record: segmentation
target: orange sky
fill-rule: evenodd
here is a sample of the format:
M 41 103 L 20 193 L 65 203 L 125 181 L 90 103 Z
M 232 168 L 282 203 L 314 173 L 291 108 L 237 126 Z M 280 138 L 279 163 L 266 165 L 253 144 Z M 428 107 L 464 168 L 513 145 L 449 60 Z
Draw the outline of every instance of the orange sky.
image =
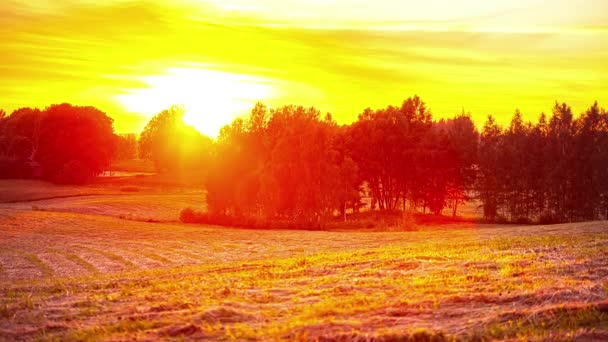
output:
M 506 124 L 517 106 L 526 118 L 535 120 L 541 111 L 550 111 L 554 100 L 567 101 L 578 113 L 598 99 L 603 107 L 608 105 L 608 0 L 552 0 L 549 7 L 544 0 L 468 0 L 454 1 L 424 0 L 261 0 L 255 1 L 185 0 L 131 1 L 55 0 L 3 0 L 0 4 L 0 107 L 9 112 L 20 106 L 44 106 L 59 102 L 97 106 L 115 118 L 115 128 L 121 132 L 139 131 L 153 114 L 172 104 L 183 104 L 188 111 L 187 120 L 207 134 L 215 135 L 220 126 L 251 107 L 258 99 L 272 106 L 290 103 L 316 106 L 323 111 L 330 111 L 340 123 L 352 122 L 365 106 L 374 108 L 399 103 L 410 95 L 418 94 L 428 103 L 436 118 L 452 116 L 465 108 L 480 125 L 488 114 L 494 114 L 500 123 Z

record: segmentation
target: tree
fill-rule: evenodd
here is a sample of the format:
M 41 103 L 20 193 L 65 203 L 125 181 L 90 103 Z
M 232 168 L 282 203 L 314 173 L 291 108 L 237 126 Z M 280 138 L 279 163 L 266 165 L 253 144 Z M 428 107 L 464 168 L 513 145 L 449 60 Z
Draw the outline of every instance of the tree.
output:
M 21 108 L 12 112 L 10 116 L 5 116 L 4 119 L 0 119 L 0 142 L 3 146 L 5 151 L 13 144 L 13 140 L 17 138 L 22 139 L 27 139 L 31 145 L 35 148 L 38 144 L 39 131 L 40 121 L 43 115 L 41 111 L 37 109 L 27 108 Z
M 469 195 L 474 189 L 477 173 L 476 164 L 477 166 L 479 134 L 469 114 L 463 112 L 454 118 L 445 122 L 445 127 L 451 147 L 454 151 L 456 160 L 457 174 L 457 181 L 452 184 L 448 191 L 448 198 L 451 203 L 452 211 L 452 217 L 456 216 L 458 205 L 464 203 L 469 199 Z
M 34 159 L 38 145 L 39 129 L 39 125 L 42 114 L 38 109 L 24 108 L 16 109 L 9 117 L 3 111 L 0 120 L 0 167 L 5 169 L 0 176 L 4 178 L 29 178 L 32 174 L 32 170 L 31 163 Z
M 504 198 L 506 207 L 506 211 L 509 215 L 512 221 L 519 220 L 526 220 L 530 215 L 529 187 L 528 186 L 530 176 L 528 167 L 529 159 L 529 138 L 531 130 L 530 125 L 523 122 L 522 115 L 517 109 L 508 128 L 504 131 L 503 140 L 498 157 L 502 177 L 498 178 L 501 184 L 500 188 L 504 190 Z
M 572 200 L 573 188 L 571 171 L 572 163 L 575 163 L 573 145 L 574 131 L 572 110 L 566 103 L 560 104 L 556 102 L 554 107 L 552 116 L 549 121 L 548 131 L 547 152 L 547 159 L 553 162 L 553 166 L 547 175 L 548 183 L 548 213 L 551 217 L 551 221 L 556 221 L 561 222 L 573 219 L 572 204 Z
M 479 197 L 482 203 L 483 207 L 484 218 L 488 220 L 495 220 L 498 214 L 498 210 L 502 193 L 500 178 L 501 171 L 499 161 L 499 155 L 502 142 L 502 130 L 497 124 L 492 116 L 489 115 L 481 134 L 479 146 L 479 170 L 478 185 Z
M 602 201 L 605 194 L 605 178 L 607 174 L 606 169 L 608 162 L 605 145 L 608 141 L 606 137 L 608 131 L 606 127 L 606 115 L 596 101 L 592 106 L 583 113 L 574 123 L 575 135 L 573 139 L 573 151 L 576 156 L 576 163 L 571 164 L 573 197 L 571 201 L 574 218 L 578 220 L 594 220 L 605 212 L 602 206 Z
M 408 199 L 413 207 L 422 200 L 422 185 L 425 175 L 418 162 L 424 160 L 424 150 L 419 148 L 432 127 L 431 114 L 419 97 L 415 96 L 404 101 L 400 107 L 391 106 L 375 111 L 368 108 L 360 115 L 358 121 L 352 124 L 350 129 L 349 150 L 361 173 L 361 177 L 366 183 L 374 202 L 378 203 L 380 209 L 394 210 L 401 202 L 404 207 Z
M 247 134 L 244 121 L 238 117 L 229 125 L 224 126 L 221 130 L 217 141 L 212 152 L 210 163 L 210 169 L 205 180 L 205 187 L 207 191 L 207 204 L 210 211 L 215 215 L 232 215 L 237 216 L 243 213 L 255 212 L 260 205 L 258 195 L 261 173 L 257 173 L 260 169 L 260 164 L 264 159 L 264 155 L 251 153 L 249 149 L 254 147 L 247 142 Z
M 211 145 L 211 139 L 202 135 L 192 127 L 185 124 L 182 119 L 185 112 L 181 107 L 174 106 L 159 113 L 152 118 L 145 127 L 140 135 L 139 146 L 139 154 L 141 159 L 148 159 L 152 161 L 159 172 L 163 172 L 178 173 L 186 170 L 203 169 L 208 162 L 208 158 Z
M 461 187 L 461 183 L 459 177 L 459 168 L 457 162 L 457 156 L 455 151 L 451 145 L 447 134 L 443 128 L 435 127 L 425 138 L 422 148 L 424 159 L 418 159 L 417 164 L 422 171 L 421 184 L 421 189 L 420 193 L 422 198 L 424 208 L 428 207 L 431 212 L 436 215 L 440 215 L 442 211 L 447 205 L 448 197 L 452 191 Z
M 137 158 L 137 138 L 135 134 L 131 133 L 132 134 L 122 134 L 116 135 L 116 143 L 115 141 L 116 150 L 114 158 L 117 160 L 122 160 L 133 159 Z
M 41 164 L 43 177 L 50 180 L 65 182 L 79 182 L 92 178 L 108 168 L 113 153 L 115 137 L 112 125 L 113 120 L 97 108 L 75 106 L 65 103 L 48 107 L 44 112 L 40 122 L 38 144 L 36 151 L 36 160 Z M 76 167 L 80 175 L 76 178 L 68 177 L 75 174 L 69 168 Z
M 537 218 L 540 223 L 551 217 L 546 215 L 547 206 L 548 176 L 552 161 L 547 159 L 548 125 L 545 114 L 541 112 L 537 125 L 531 130 L 525 152 L 528 157 L 526 162 L 527 174 L 527 186 L 530 196 L 531 215 Z
M 286 106 L 271 110 L 258 103 L 247 119 L 237 119 L 222 129 L 214 151 L 213 166 L 206 183 L 208 204 L 211 211 L 216 214 L 267 220 L 282 220 L 309 225 L 321 224 L 336 211 L 343 211 L 349 202 L 355 205 L 359 185 L 356 165 L 345 153 L 341 128 L 328 116 L 322 121 L 319 111 L 314 108 Z

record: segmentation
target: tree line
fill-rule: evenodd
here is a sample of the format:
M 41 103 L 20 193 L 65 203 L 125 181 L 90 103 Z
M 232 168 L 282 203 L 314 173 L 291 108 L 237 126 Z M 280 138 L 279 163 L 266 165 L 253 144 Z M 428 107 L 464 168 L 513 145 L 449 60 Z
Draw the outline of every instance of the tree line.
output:
M 117 139 L 113 131 L 113 120 L 97 108 L 76 106 L 64 103 L 50 106 L 43 110 L 32 108 L 20 108 L 7 116 L 5 112 L 0 112 L 0 178 L 40 178 L 61 183 L 84 183 L 106 170 L 114 154 Z
M 491 220 L 497 219 L 523 222 L 534 221 L 551 223 L 601 219 L 608 219 L 608 115 L 606 110 L 600 108 L 596 102 L 578 117 L 574 118 L 571 107 L 564 103 L 556 103 L 549 119 L 542 113 L 536 123 L 524 122 L 520 112 L 516 112 L 507 128 L 500 128 L 493 118 L 489 117 L 481 133 L 478 150 L 478 175 L 477 190 L 484 209 L 484 217 Z
M 500 127 L 490 115 L 481 131 L 477 130 L 469 114 L 462 113 L 451 119 L 433 120 L 432 114 L 421 99 L 416 96 L 407 99 L 400 105 L 374 110 L 366 108 L 351 125 L 340 126 L 328 115 L 322 116 L 318 109 L 289 106 L 273 109 L 258 104 L 247 118 L 237 120 L 223 129 L 213 151 L 207 180 L 208 202 L 211 211 L 225 215 L 272 219 L 319 221 L 336 213 L 355 212 L 362 206 L 362 196 L 371 198 L 370 209 L 395 210 L 440 214 L 447 209 L 455 216 L 459 205 L 473 199 L 479 202 L 486 220 L 495 222 L 548 223 L 608 219 L 608 113 L 596 103 L 576 118 L 567 104 L 556 103 L 549 118 L 542 113 L 536 123 L 524 122 L 519 111 L 515 112 L 508 127 Z
M 517 110 L 508 127 L 500 127 L 490 115 L 479 132 L 469 114 L 463 112 L 450 119 L 434 120 L 431 112 L 417 95 L 396 106 L 364 110 L 352 124 L 339 126 L 330 114 L 323 114 L 315 107 L 287 106 L 272 109 L 258 103 L 248 116 L 238 118 L 222 129 L 215 142 L 181 121 L 184 111 L 180 106 L 167 109 L 152 118 L 136 140 L 135 135 L 119 136 L 113 133 L 112 119 L 98 109 L 64 104 L 51 106 L 42 111 L 28 108 L 17 109 L 10 116 L 0 111 L 0 177 L 41 178 L 59 182 L 84 182 L 108 168 L 112 159 L 138 157 L 152 160 L 158 171 L 173 174 L 191 170 L 205 182 L 210 219 L 265 222 L 278 221 L 318 224 L 331 217 L 359 211 L 364 206 L 380 210 L 457 214 L 458 206 L 470 200 L 478 202 L 486 220 L 520 222 L 562 222 L 601 219 L 608 219 L 608 113 L 596 103 L 576 118 L 568 105 L 556 103 L 549 118 L 542 113 L 536 123 L 525 122 Z

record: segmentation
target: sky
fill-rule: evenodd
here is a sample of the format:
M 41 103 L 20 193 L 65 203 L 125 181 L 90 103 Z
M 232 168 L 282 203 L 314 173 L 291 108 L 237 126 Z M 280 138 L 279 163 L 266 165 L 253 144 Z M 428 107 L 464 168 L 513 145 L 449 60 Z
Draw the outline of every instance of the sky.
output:
M 438 0 L 256 0 L 102 0 L 1 0 L 0 5 L 0 107 L 8 112 L 26 106 L 43 108 L 54 103 L 67 102 L 78 105 L 94 105 L 110 115 L 118 132 L 139 132 L 152 116 L 173 104 L 182 105 L 186 110 L 185 120 L 207 135 L 215 136 L 222 125 L 247 112 L 259 101 L 271 106 L 294 104 L 317 107 L 323 112 L 330 112 L 339 123 L 351 123 L 366 107 L 379 108 L 399 104 L 408 97 L 417 94 L 428 104 L 435 118 L 451 117 L 465 110 L 480 127 L 489 113 L 505 126 L 517 108 L 527 120 L 536 120 L 542 111 L 549 113 L 555 101 L 568 102 L 576 113 L 582 112 L 596 100 L 604 107 L 608 107 L 608 0 L 462 0 L 458 1 Z

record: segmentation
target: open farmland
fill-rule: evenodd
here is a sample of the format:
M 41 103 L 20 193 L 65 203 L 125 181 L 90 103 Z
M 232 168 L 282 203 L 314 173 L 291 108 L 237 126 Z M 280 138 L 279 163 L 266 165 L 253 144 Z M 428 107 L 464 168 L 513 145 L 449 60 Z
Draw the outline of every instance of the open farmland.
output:
M 175 222 L 180 206 L 203 206 L 199 192 L 125 193 L 112 193 L 0 204 L 0 340 L 83 340 L 98 339 L 109 340 L 174 338 L 178 339 L 331 340 L 412 338 L 417 339 L 608 339 L 608 223 L 600 222 L 549 226 L 508 226 L 465 224 L 421 227 L 415 232 L 291 231 L 247 230 L 180 224 Z M 161 223 L 144 222 L 147 216 Z

